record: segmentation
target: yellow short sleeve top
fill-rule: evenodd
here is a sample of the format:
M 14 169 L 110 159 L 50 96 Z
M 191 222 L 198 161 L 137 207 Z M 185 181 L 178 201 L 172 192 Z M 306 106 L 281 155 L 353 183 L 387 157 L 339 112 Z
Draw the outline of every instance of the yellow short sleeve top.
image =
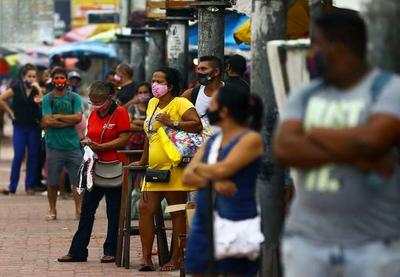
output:
M 149 191 L 190 191 L 194 189 L 192 187 L 184 186 L 182 181 L 183 169 L 178 167 L 172 168 L 172 163 L 164 151 L 160 140 L 157 134 L 158 128 L 166 126 L 162 123 L 155 120 L 157 114 L 162 113 L 168 114 L 172 121 L 181 121 L 183 116 L 189 109 L 194 108 L 193 104 L 185 98 L 181 97 L 175 97 L 169 104 L 162 109 L 158 107 L 159 100 L 157 98 L 153 98 L 149 101 L 146 113 L 146 119 L 144 124 L 144 128 L 149 140 L 149 168 L 163 170 L 171 169 L 171 177 L 169 183 L 154 183 L 148 182 L 144 185 L 142 190 Z

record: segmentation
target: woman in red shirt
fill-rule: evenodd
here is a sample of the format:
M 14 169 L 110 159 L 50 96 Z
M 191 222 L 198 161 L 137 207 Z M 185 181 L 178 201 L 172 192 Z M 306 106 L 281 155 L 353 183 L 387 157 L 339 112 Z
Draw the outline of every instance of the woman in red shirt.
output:
M 90 87 L 89 97 L 93 109 L 88 120 L 87 144 L 97 155 L 100 162 L 110 162 L 121 161 L 124 159 L 117 154 L 117 150 L 124 148 L 129 138 L 130 123 L 128 113 L 124 108 L 117 105 L 112 99 L 115 93 L 114 87 L 110 82 L 104 81 L 95 81 Z M 104 255 L 101 259 L 101 263 L 110 263 L 115 261 L 118 229 L 119 212 L 121 199 L 121 186 L 113 187 L 97 186 L 95 181 L 91 191 L 85 191 L 83 198 L 81 214 L 78 229 L 73 238 L 70 249 L 68 254 L 58 259 L 59 262 L 83 262 L 87 260 L 88 252 L 87 248 L 92 230 L 95 213 L 101 199 L 105 194 L 106 199 L 108 224 L 106 240 L 103 247 Z

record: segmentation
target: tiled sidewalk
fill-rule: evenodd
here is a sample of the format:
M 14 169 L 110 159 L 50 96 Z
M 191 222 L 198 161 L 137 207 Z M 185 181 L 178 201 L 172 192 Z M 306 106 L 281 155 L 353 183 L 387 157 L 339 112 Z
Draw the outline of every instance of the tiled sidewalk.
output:
M 118 268 L 113 264 L 101 264 L 100 259 L 102 252 L 102 245 L 105 238 L 106 227 L 105 203 L 103 199 L 97 213 L 91 241 L 89 247 L 89 257 L 87 263 L 71 263 L 63 264 L 56 261 L 58 257 L 67 253 L 73 235 L 79 222 L 74 219 L 73 199 L 58 200 L 58 220 L 51 222 L 44 221 L 48 206 L 46 197 L 39 194 L 35 196 L 26 196 L 21 184 L 16 195 L 5 196 L 0 195 L 0 277 L 23 276 L 53 276 L 57 277 L 66 276 L 135 276 L 139 277 L 148 276 L 179 276 L 179 272 L 160 273 L 162 272 L 144 273 L 137 271 L 140 258 L 140 242 L 138 237 L 132 237 L 131 252 L 131 269 Z M 5 187 L 8 183 L 12 151 L 9 140 L 2 139 L 0 154 L 0 187 Z M 24 180 L 24 173 L 20 180 Z M 157 261 L 156 256 L 153 261 Z

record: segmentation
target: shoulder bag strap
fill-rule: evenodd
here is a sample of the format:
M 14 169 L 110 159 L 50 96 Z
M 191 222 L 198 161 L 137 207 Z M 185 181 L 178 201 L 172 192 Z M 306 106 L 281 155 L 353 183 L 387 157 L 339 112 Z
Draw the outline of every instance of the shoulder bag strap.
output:
M 196 105 L 197 97 L 198 97 L 201 86 L 202 85 L 197 85 L 199 86 L 195 86 L 192 90 L 191 95 L 191 101 L 193 105 Z
M 157 109 L 159 105 L 159 101 L 154 109 L 152 114 L 150 118 L 149 119 L 148 124 L 147 128 L 148 126 L 148 131 L 150 131 L 151 122 Z
M 99 143 L 101 144 L 103 140 L 104 135 L 109 126 L 112 119 L 115 113 L 115 110 L 111 115 L 107 123 L 105 123 L 107 124 L 103 126 L 103 129 L 101 134 Z

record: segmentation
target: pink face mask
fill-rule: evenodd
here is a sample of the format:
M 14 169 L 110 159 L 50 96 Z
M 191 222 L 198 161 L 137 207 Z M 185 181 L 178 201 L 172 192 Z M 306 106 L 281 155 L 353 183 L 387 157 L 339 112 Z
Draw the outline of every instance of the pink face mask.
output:
M 138 94 L 138 99 L 140 103 L 144 103 L 148 101 L 150 99 L 150 95 L 149 93 L 145 93 L 143 94 Z
M 117 74 L 114 75 L 114 80 L 119 82 L 120 81 L 123 79 Z
M 165 84 L 160 84 L 156 82 L 152 84 L 152 93 L 156 98 L 160 98 L 167 94 L 168 92 L 168 86 Z

